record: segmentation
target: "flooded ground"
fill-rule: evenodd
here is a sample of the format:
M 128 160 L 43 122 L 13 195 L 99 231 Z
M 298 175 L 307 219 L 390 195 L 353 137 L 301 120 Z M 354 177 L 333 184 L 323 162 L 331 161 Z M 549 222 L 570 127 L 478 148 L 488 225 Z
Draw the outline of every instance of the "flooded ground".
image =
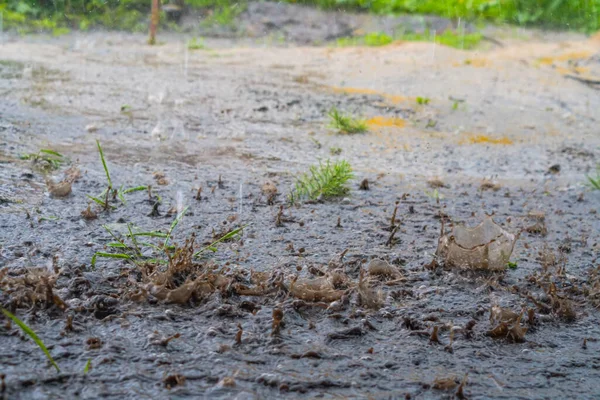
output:
M 4 398 L 317 398 L 495 398 L 499 399 L 596 398 L 598 393 L 600 279 L 598 275 L 600 193 L 585 186 L 585 175 L 593 172 L 600 155 L 599 114 L 600 39 L 570 34 L 543 33 L 512 28 L 484 28 L 485 39 L 477 50 L 465 51 L 427 43 L 401 42 L 382 47 L 333 47 L 325 44 L 358 29 L 385 31 L 400 24 L 443 28 L 449 21 L 412 18 L 391 19 L 324 13 L 299 7 L 255 4 L 242 18 L 244 29 L 206 37 L 204 50 L 188 50 L 189 34 L 162 34 L 160 46 L 145 46 L 145 36 L 116 33 L 75 33 L 60 38 L 2 36 L 0 48 L 0 267 L 0 303 L 28 324 L 44 342 L 62 371 L 54 370 L 40 349 L 15 326 L 4 322 L 0 328 L 0 373 L 5 376 L 1 391 Z M 199 282 L 182 302 L 161 292 L 149 267 L 101 257 L 92 268 L 92 256 L 113 240 L 104 225 L 117 236 L 133 230 L 168 232 L 178 212 L 186 211 L 171 237 L 180 246 L 194 234 L 198 250 L 240 226 L 243 232 L 171 277 L 181 285 Z M 442 221 L 475 225 L 491 214 L 505 230 L 519 235 L 507 272 L 491 274 L 432 265 Z M 289 207 L 288 196 L 296 175 L 325 159 L 347 159 L 355 171 L 349 196 L 335 201 L 317 201 Z M 152 189 L 127 193 L 106 212 L 86 195 L 98 196 L 108 184 L 95 141 L 101 142 L 114 188 L 152 185 Z M 370 126 L 367 134 L 337 135 L 328 126 L 327 113 L 333 107 L 366 118 Z M 52 148 L 70 160 L 47 173 L 21 155 Z M 294 285 L 335 277 L 333 295 L 299 296 Z M 379 258 L 393 267 L 392 276 L 360 279 L 360 270 Z M 54 183 L 66 177 L 73 182 L 71 194 L 61 198 Z M 369 191 L 358 188 L 366 178 Z M 316 23 L 298 26 L 302 18 Z

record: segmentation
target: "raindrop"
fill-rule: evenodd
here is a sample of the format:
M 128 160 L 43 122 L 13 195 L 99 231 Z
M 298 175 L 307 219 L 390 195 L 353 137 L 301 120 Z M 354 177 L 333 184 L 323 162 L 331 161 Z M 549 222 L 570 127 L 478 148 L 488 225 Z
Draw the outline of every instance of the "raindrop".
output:
M 239 201 L 238 215 L 240 216 L 240 220 L 241 218 L 241 217 L 243 209 L 242 210 L 243 204 L 243 182 L 240 182 Z
M 176 195 L 176 199 L 177 209 L 178 214 L 182 212 L 184 208 L 184 203 L 183 192 L 180 190 L 178 190 Z

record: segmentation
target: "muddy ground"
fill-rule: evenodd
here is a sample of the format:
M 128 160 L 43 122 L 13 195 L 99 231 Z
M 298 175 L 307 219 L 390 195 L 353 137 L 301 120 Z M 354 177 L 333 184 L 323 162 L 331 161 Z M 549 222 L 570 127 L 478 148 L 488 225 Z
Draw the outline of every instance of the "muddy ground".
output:
M 592 173 L 600 155 L 599 115 L 600 93 L 594 79 L 600 76 L 599 38 L 492 27 L 483 28 L 487 38 L 476 51 L 464 51 L 426 43 L 398 43 L 378 48 L 336 48 L 326 43 L 359 29 L 383 31 L 409 25 L 417 29 L 451 22 L 417 17 L 394 19 L 321 12 L 294 6 L 258 4 L 242 15 L 238 30 L 205 38 L 206 50 L 187 51 L 186 42 L 195 33 L 161 34 L 159 46 L 147 47 L 144 36 L 110 32 L 74 33 L 60 38 L 2 35 L 0 43 L 0 262 L 0 301 L 37 332 L 62 370 L 57 374 L 38 347 L 13 324 L 1 323 L 0 373 L 5 375 L 1 396 L 8 399 L 79 398 L 445 398 L 502 399 L 597 398 L 600 388 L 598 269 L 600 194 L 585 187 L 585 174 Z M 205 254 L 193 268 L 223 276 L 225 285 L 213 282 L 180 305 L 147 289 L 149 281 L 134 264 L 100 257 L 92 269 L 91 257 L 113 240 L 102 225 L 118 233 L 133 229 L 167 232 L 178 211 L 187 210 L 172 237 L 180 246 L 194 233 L 198 247 L 237 227 L 246 226 L 240 236 Z M 477 225 L 487 214 L 511 233 L 522 232 L 511 258 L 517 267 L 493 274 L 432 265 L 442 220 Z M 287 196 L 298 173 L 327 158 L 348 160 L 356 171 L 348 197 L 289 206 Z M 342 304 L 297 299 L 290 286 L 333 269 L 347 276 Z M 114 187 L 152 185 L 152 192 L 132 192 L 107 213 L 85 195 L 98 196 L 107 184 L 95 141 L 101 141 Z M 375 258 L 389 261 L 399 275 L 368 281 L 382 304 L 370 304 L 356 294 L 359 271 Z M 333 106 L 369 119 L 369 133 L 339 136 L 327 127 L 327 113 Z M 490 310 L 494 305 L 518 314 L 526 335 L 491 334 Z M 56 150 L 71 160 L 46 174 L 21 156 L 43 149 Z M 59 181 L 73 165 L 81 171 L 67 197 L 52 196 L 48 178 Z M 256 272 L 268 272 L 259 296 L 247 295 L 260 281 Z M 398 228 L 391 243 L 392 217 L 396 203 Z M 273 309 L 283 312 L 283 325 L 274 327 Z M 266 181 L 272 182 L 280 193 L 270 201 Z M 90 203 L 96 219 L 81 216 Z M 418 104 L 416 97 L 429 98 L 429 104 Z M 370 190 L 358 189 L 365 178 Z

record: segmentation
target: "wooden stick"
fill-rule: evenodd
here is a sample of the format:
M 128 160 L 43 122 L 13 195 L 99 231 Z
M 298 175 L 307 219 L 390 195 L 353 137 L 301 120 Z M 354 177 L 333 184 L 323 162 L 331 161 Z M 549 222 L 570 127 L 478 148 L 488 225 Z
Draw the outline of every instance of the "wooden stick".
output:
M 150 36 L 148 42 L 151 46 L 156 44 L 156 32 L 160 21 L 159 2 L 161 0 L 152 0 L 151 16 L 150 23 Z

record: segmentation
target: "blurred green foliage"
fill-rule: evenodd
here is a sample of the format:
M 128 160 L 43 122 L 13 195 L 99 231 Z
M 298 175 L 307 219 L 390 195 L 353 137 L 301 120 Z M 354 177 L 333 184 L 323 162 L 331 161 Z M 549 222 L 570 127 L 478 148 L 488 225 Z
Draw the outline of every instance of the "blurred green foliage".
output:
M 600 0 L 283 0 L 292 3 L 300 3 L 314 5 L 327 9 L 359 10 L 382 14 L 415 13 L 437 15 L 450 18 L 460 18 L 471 21 L 485 20 L 502 23 L 560 29 L 566 29 L 590 32 L 600 30 Z M 3 29 L 15 29 L 21 32 L 49 31 L 57 35 L 67 32 L 72 28 L 86 30 L 96 26 L 133 31 L 146 31 L 151 0 L 0 0 L 0 12 Z M 244 8 L 248 0 L 183 0 L 188 6 L 196 8 L 207 8 L 211 10 L 206 22 L 223 25 L 232 24 L 237 16 Z
M 1 23 L 4 29 L 14 29 L 21 33 L 28 33 L 44 31 L 52 33 L 57 36 L 66 33 L 71 29 L 87 30 L 99 26 L 110 29 L 117 29 L 138 32 L 147 30 L 151 5 L 151 0 L 0 0 Z M 223 25 L 232 24 L 235 18 L 244 8 L 246 0 L 237 1 L 229 0 L 184 0 L 184 3 L 193 8 L 203 8 L 211 9 L 205 23 Z M 166 18 L 161 18 L 162 23 L 166 23 Z M 163 0 L 164 4 L 169 0 Z
M 437 15 L 450 18 L 461 18 L 472 21 L 485 20 L 501 23 L 509 23 L 518 25 L 535 26 L 565 30 L 576 30 L 590 32 L 600 30 L 600 0 L 285 0 L 292 3 L 301 3 L 313 5 L 328 9 L 364 10 L 380 14 L 412 13 Z
M 68 32 L 69 28 L 85 30 L 97 25 L 115 29 L 124 29 L 132 31 L 145 30 L 147 24 L 141 24 L 147 17 L 150 6 L 150 0 L 39 0 L 35 1 L 29 0 L 0 0 L 0 10 L 3 16 L 4 29 L 15 29 L 22 33 L 41 31 L 50 31 L 56 35 Z
M 434 35 L 427 29 L 424 33 L 406 32 L 392 37 L 382 32 L 373 32 L 360 36 L 344 37 L 336 40 L 336 45 L 340 47 L 353 46 L 367 46 L 371 47 L 384 46 L 392 43 L 397 40 L 408 41 L 428 41 L 456 48 L 469 50 L 474 48 L 479 44 L 483 36 L 479 33 L 473 33 L 461 34 L 447 30 L 440 34 Z

